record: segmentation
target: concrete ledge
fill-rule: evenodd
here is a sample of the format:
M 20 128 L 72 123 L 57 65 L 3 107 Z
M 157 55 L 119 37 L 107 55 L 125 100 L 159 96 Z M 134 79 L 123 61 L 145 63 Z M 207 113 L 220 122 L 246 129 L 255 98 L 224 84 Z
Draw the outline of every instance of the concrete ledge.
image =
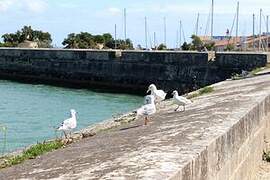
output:
M 18 179 L 22 178 L 33 179 L 46 179 L 50 178 L 69 179 L 151 179 L 208 180 L 236 180 L 255 179 L 255 171 L 261 161 L 263 149 L 267 148 L 270 135 L 269 127 L 270 121 L 270 74 L 236 81 L 227 81 L 214 85 L 215 92 L 194 99 L 194 103 L 187 107 L 187 112 L 173 112 L 174 107 L 170 101 L 165 103 L 163 108 L 153 117 L 149 126 L 142 126 L 143 120 L 139 120 L 112 130 L 108 132 L 104 132 L 93 137 L 84 139 L 63 149 L 50 153 L 35 160 L 28 161 L 20 165 L 5 169 L 0 171 L 0 179 Z

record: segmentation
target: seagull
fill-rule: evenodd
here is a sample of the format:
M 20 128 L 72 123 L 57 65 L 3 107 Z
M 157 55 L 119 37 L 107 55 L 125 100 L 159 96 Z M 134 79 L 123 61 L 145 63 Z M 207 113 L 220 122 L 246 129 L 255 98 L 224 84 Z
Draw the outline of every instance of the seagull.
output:
M 147 94 L 150 90 L 151 91 L 151 95 L 152 95 L 154 96 L 157 103 L 161 102 L 161 101 L 165 100 L 166 94 L 163 90 L 157 90 L 157 87 L 153 84 L 152 84 L 148 87 Z
M 183 105 L 184 109 L 183 111 L 185 111 L 185 106 L 192 103 L 192 101 L 184 97 L 178 95 L 178 93 L 175 89 L 175 92 L 174 90 L 172 94 L 173 96 L 173 100 L 174 104 L 175 104 L 179 106 L 174 110 L 177 111 L 181 105 L 182 107 Z
M 148 117 L 153 114 L 156 113 L 155 98 L 153 95 L 147 95 L 145 98 L 145 103 L 141 108 L 137 109 L 137 116 L 144 116 L 145 118 L 145 125 L 147 125 L 149 121 Z
M 70 118 L 63 121 L 60 127 L 57 128 L 57 130 L 65 132 L 64 133 L 66 138 L 67 138 L 67 136 L 66 132 L 70 132 L 71 134 L 71 131 L 77 127 L 77 118 L 76 116 L 77 112 L 73 109 L 70 110 L 71 116 Z

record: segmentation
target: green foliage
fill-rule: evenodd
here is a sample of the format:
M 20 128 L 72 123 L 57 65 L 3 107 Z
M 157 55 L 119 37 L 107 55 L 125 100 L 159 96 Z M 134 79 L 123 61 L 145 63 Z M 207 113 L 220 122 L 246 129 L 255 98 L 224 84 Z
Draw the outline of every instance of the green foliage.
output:
M 21 30 L 14 33 L 9 33 L 2 35 L 2 36 L 4 43 L 1 43 L 0 46 L 3 47 L 17 47 L 18 45 L 26 40 L 37 42 L 39 47 L 43 48 L 47 48 L 51 47 L 52 39 L 51 40 L 51 35 L 47 32 L 45 32 L 37 30 L 34 30 L 30 27 L 32 26 L 24 26 Z
M 256 74 L 265 69 L 265 67 L 259 67 L 261 68 L 256 68 L 251 71 L 251 75 L 255 76 Z
M 183 51 L 184 49 L 186 51 L 191 49 L 191 44 L 189 44 L 186 42 L 185 41 L 181 47 Z
M 159 50 L 166 50 L 167 49 L 166 45 L 162 43 L 163 44 L 161 44 L 156 48 Z
M 191 50 L 195 50 L 200 51 L 203 49 L 203 43 L 199 37 L 195 35 L 192 35 L 191 39 L 192 37 Z
M 264 151 L 263 154 L 263 160 L 267 162 L 270 162 L 270 152 L 269 151 L 267 152 Z
M 204 43 L 204 48 L 205 48 L 210 51 L 213 50 L 214 50 L 215 44 L 214 42 L 207 42 L 209 43 Z
M 228 44 L 224 50 L 227 51 L 233 51 L 235 48 L 236 47 L 232 44 Z
M 93 37 L 94 42 L 102 44 L 103 42 L 104 44 L 104 37 L 101 35 L 97 35 Z
M 188 44 L 187 42 L 184 42 L 182 46 L 181 45 L 182 49 L 183 50 L 187 50 L 202 51 L 206 49 L 209 50 L 213 50 L 213 49 L 215 45 L 215 43 L 213 42 L 208 42 L 206 43 L 201 40 L 200 37 L 196 36 L 197 35 L 192 35 L 191 40 L 192 38 L 192 42 Z
M 115 42 L 116 44 L 116 48 L 119 49 L 133 49 L 133 45 L 130 39 L 124 40 L 116 40 L 116 41 L 113 39 L 111 34 L 107 33 L 106 33 L 102 35 L 93 35 L 87 32 L 82 32 L 78 34 L 73 33 L 69 34 L 67 38 L 66 37 L 62 43 L 65 47 L 66 48 L 71 49 L 69 48 L 78 49 L 97 49 L 99 48 L 99 44 L 102 44 L 104 49 L 111 48 L 111 49 L 115 49 Z
M 53 141 L 41 143 L 38 143 L 38 144 L 31 147 L 25 151 L 21 154 L 16 156 L 8 157 L 4 158 L 4 163 L 2 163 L 0 168 L 4 168 L 9 167 L 13 165 L 19 164 L 26 160 L 30 159 L 34 159 L 39 156 L 52 151 L 63 147 L 64 145 L 61 141 L 57 140 Z
M 62 44 L 66 47 L 65 48 L 85 49 L 92 49 L 96 48 L 96 44 L 97 45 L 94 40 L 94 36 L 87 32 L 80 32 L 82 33 L 78 34 L 73 33 L 69 34 L 67 38 L 65 39 L 64 40 Z
M 105 44 L 110 41 L 113 40 L 112 35 L 109 33 L 104 33 L 103 36 L 104 42 Z
M 208 87 L 205 87 L 199 90 L 199 94 L 201 95 L 213 92 L 214 90 L 214 88 L 210 86 L 206 86 Z
M 130 49 L 134 49 L 132 41 L 129 39 L 123 40 L 119 39 L 115 41 L 113 38 L 112 40 L 107 42 L 105 45 L 105 47 L 113 49 L 115 49 L 115 45 L 116 45 L 116 49 L 120 49 L 125 50 Z
M 141 45 L 139 43 L 136 48 L 136 49 L 141 50 L 143 49 Z
M 207 86 L 203 88 L 198 90 L 198 92 L 193 93 L 188 96 L 188 99 L 191 99 L 202 95 L 210 93 L 214 91 L 214 88 L 210 86 Z

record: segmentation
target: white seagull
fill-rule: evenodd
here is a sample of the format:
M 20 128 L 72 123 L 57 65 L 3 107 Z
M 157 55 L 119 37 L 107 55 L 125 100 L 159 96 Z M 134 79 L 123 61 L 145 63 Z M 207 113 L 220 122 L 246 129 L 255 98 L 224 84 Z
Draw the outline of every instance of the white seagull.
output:
M 153 114 L 156 113 L 155 98 L 153 95 L 147 95 L 145 98 L 145 103 L 142 107 L 137 110 L 137 116 L 143 116 L 145 119 L 145 125 L 147 125 L 149 121 L 148 117 Z
M 70 112 L 71 113 L 71 117 L 70 118 L 63 121 L 60 127 L 57 128 L 57 130 L 65 132 L 64 133 L 66 138 L 67 138 L 66 132 L 70 132 L 71 134 L 71 131 L 77 127 L 77 118 L 76 116 L 77 112 L 73 109 L 71 109 Z
M 177 111 L 181 105 L 182 107 L 183 105 L 184 110 L 182 111 L 185 111 L 185 106 L 192 103 L 192 101 L 184 97 L 178 95 L 178 93 L 175 89 L 175 92 L 174 90 L 172 94 L 173 96 L 173 100 L 174 104 L 178 105 L 178 107 L 174 110 Z
M 158 90 L 156 86 L 153 84 L 152 84 L 148 87 L 147 94 L 150 90 L 151 91 L 151 95 L 152 95 L 154 96 L 157 103 L 161 102 L 161 101 L 165 100 L 166 94 L 163 90 Z

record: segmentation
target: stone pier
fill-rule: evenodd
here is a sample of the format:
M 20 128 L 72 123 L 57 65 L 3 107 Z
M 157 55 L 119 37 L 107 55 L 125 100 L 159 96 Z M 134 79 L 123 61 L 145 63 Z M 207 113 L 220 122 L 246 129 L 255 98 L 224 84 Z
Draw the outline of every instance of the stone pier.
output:
M 175 106 L 168 100 L 152 118 L 149 126 L 143 126 L 143 120 L 139 119 L 131 123 L 100 133 L 93 137 L 86 138 L 65 148 L 49 153 L 34 160 L 30 160 L 10 168 L 0 170 L 0 179 L 113 179 L 117 180 L 126 179 L 145 179 L 162 180 L 166 179 L 179 180 L 254 180 L 257 168 L 261 162 L 263 150 L 267 148 L 270 141 L 270 75 L 261 75 L 256 77 L 239 80 L 229 80 L 213 85 L 214 92 L 193 99 L 193 103 L 187 107 L 185 112 L 174 112 Z

